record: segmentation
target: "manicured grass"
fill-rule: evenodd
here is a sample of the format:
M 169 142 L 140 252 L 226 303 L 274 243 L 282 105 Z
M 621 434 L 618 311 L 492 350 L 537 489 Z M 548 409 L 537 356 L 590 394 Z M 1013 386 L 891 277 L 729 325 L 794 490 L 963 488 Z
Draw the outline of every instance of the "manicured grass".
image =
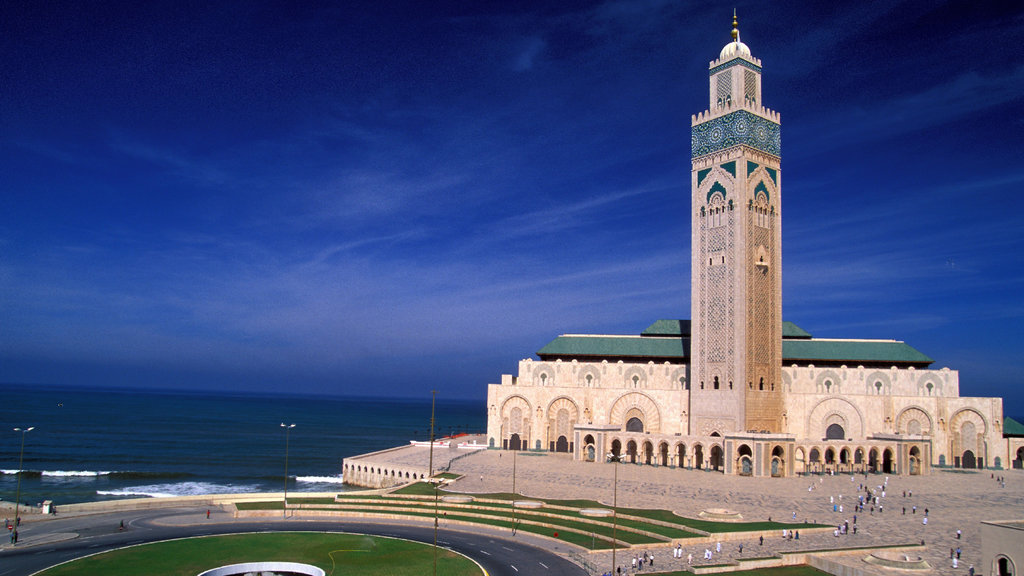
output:
M 650 519 L 711 533 L 720 533 L 771 530 L 794 529 L 798 530 L 825 526 L 820 524 L 804 523 L 787 523 L 760 521 L 756 522 L 719 522 L 700 519 L 681 517 L 668 510 L 653 510 L 618 507 L 617 512 L 621 515 L 628 515 Z M 601 503 L 590 500 L 563 500 L 532 498 L 506 493 L 491 493 L 489 494 L 475 494 L 474 497 L 478 499 L 506 500 L 527 499 L 542 501 L 548 504 L 576 508 L 611 508 Z M 430 496 L 434 495 L 434 486 L 426 483 L 414 483 L 393 492 L 393 494 Z M 444 490 L 438 490 L 438 494 L 443 496 L 450 493 Z
M 300 562 L 320 567 L 328 574 L 358 574 L 362 576 L 416 576 L 432 573 L 434 551 L 430 545 L 402 540 L 354 534 L 312 533 L 290 533 L 250 534 L 183 539 L 137 546 L 81 559 L 41 572 L 39 576 L 80 576 L 84 574 L 116 574 L 120 576 L 148 576 L 156 573 L 165 576 L 194 576 L 206 570 L 228 564 L 262 561 Z M 481 576 L 482 570 L 468 558 L 440 548 L 437 558 L 437 573 L 449 576 Z

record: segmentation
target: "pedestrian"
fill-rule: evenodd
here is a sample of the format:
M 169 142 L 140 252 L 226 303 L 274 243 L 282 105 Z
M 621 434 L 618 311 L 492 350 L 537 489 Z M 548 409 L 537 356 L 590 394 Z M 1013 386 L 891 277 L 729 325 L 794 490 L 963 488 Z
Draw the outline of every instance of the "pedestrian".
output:
M 955 557 L 952 561 L 952 566 L 954 569 L 958 568 L 958 559 L 956 558 Z
M 902 515 L 905 515 L 906 509 L 905 505 L 903 508 L 902 506 Z
M 211 510 L 207 509 L 206 514 L 206 518 L 209 519 L 210 517 L 210 511 Z
M 916 505 L 913 505 L 912 508 L 912 514 L 916 514 Z
M 970 566 L 969 564 L 969 568 L 968 572 L 969 576 L 975 576 L 975 571 L 972 563 Z
M 926 526 L 928 522 L 928 520 L 927 516 L 923 518 L 922 524 Z
M 795 539 L 798 540 L 800 539 L 799 531 L 795 531 Z
M 957 547 L 956 550 L 956 558 L 959 559 L 961 555 L 961 551 L 960 547 Z
M 653 568 L 654 564 L 654 562 L 653 553 L 649 555 L 648 562 L 649 566 Z
M 689 553 L 687 558 L 688 564 L 692 564 L 692 557 L 693 557 L 692 553 Z
M 956 539 L 959 540 L 961 539 L 961 530 L 959 529 L 957 529 L 956 534 Z
M 925 516 L 928 516 L 929 510 L 928 512 L 928 508 L 925 508 L 924 511 Z
M 759 545 L 762 546 L 763 546 L 763 544 L 764 538 L 762 534 L 759 538 Z
M 741 542 L 738 547 L 738 551 L 740 555 L 742 554 L 743 550 L 743 545 Z
M 119 531 L 123 531 L 124 529 L 124 521 L 122 520 L 121 519 L 119 527 Z
M 716 543 L 716 550 L 714 550 L 718 553 L 721 553 L 721 543 L 720 541 Z

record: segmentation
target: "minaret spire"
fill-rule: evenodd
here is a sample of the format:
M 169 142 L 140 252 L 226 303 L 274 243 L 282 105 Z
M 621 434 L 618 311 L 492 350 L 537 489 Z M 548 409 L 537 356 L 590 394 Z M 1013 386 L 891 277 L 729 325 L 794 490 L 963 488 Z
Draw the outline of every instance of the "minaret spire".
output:
M 733 28 L 731 34 L 732 38 L 734 42 L 738 42 L 739 40 L 738 22 L 737 17 L 736 9 L 734 7 L 733 22 L 732 21 Z

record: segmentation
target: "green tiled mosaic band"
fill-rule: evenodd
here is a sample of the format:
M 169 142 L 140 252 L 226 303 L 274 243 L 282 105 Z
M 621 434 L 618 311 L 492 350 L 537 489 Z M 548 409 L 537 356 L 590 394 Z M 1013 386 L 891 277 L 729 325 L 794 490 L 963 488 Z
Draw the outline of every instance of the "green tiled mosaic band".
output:
M 746 145 L 777 157 L 781 156 L 780 125 L 744 110 L 739 110 L 692 127 L 692 159 L 739 145 Z

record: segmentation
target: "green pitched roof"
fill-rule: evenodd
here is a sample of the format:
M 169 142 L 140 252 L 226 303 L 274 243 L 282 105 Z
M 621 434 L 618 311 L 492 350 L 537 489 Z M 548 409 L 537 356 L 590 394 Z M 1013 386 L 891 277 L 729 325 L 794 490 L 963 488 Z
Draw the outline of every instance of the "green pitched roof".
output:
M 932 359 L 901 341 L 853 340 L 783 340 L 783 358 L 786 363 L 796 362 L 833 361 L 831 362 L 845 361 L 851 364 L 860 363 L 883 363 L 925 365 L 933 363 Z
M 565 335 L 557 337 L 536 353 L 543 359 L 624 359 L 637 360 L 688 362 L 690 353 L 690 322 L 686 320 L 659 320 L 651 325 L 639 336 L 595 335 Z M 810 334 L 791 323 L 783 322 L 782 365 L 799 364 L 834 364 L 888 366 L 894 365 L 924 367 L 933 363 L 932 359 L 903 342 L 887 340 L 851 340 L 813 339 Z
M 1005 417 L 1003 427 L 1003 436 L 1024 436 L 1024 425 L 1010 417 Z
M 618 357 L 641 358 L 689 358 L 689 339 L 656 337 L 616 336 L 587 336 L 566 335 L 557 337 L 538 352 L 538 356 L 581 357 Z
M 642 332 L 642 336 L 690 336 L 690 320 L 669 320 L 663 319 L 655 322 Z

